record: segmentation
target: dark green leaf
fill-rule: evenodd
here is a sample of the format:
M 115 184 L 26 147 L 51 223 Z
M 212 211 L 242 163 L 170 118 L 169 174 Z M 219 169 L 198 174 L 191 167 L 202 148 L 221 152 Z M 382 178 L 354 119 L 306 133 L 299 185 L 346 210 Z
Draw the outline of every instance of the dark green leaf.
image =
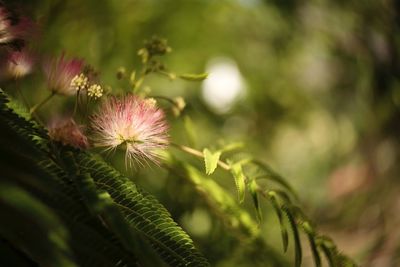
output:
M 69 239 L 68 233 L 65 227 L 53 212 L 46 206 L 31 195 L 15 186 L 6 184 L 0 184 L 0 212 L 4 215 L 0 221 L 0 234 L 32 258 L 43 266 L 49 266 L 72 267 L 77 266 L 74 260 L 68 243 Z
M 294 243 L 295 253 L 295 267 L 299 267 L 301 266 L 302 258 L 302 250 L 300 238 L 299 233 L 295 219 L 292 214 L 290 210 L 287 206 L 283 205 L 282 208 L 283 211 L 286 215 L 288 219 L 290 227 L 291 227 L 293 234 Z

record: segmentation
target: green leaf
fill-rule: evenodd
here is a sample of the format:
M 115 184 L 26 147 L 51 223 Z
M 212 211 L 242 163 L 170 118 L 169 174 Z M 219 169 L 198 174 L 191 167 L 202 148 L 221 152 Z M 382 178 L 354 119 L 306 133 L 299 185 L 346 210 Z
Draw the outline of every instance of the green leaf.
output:
M 270 191 L 268 194 L 270 200 L 274 210 L 275 210 L 276 213 L 280 224 L 281 234 L 282 241 L 283 247 L 284 252 L 286 252 L 288 247 L 289 240 L 288 236 L 288 232 L 285 224 L 283 219 L 283 215 L 279 204 L 276 198 L 276 194 L 274 191 Z
M 33 196 L 21 189 L 15 186 L 7 184 L 0 184 L 0 213 L 8 215 L 1 218 L 0 223 L 0 234 L 12 243 L 18 248 L 21 249 L 33 259 L 43 266 L 51 266 L 70 267 L 77 266 L 74 261 L 73 256 L 68 243 L 69 239 L 68 233 L 65 227 L 53 212 L 47 207 Z
M 330 267 L 336 267 L 335 261 L 336 262 L 335 256 L 337 253 L 336 248 L 332 241 L 330 239 L 323 236 L 319 236 L 316 241 L 318 247 L 320 247 L 326 258 Z
M 97 190 L 95 183 L 89 173 L 80 174 L 72 153 L 67 153 L 67 158 L 68 164 L 74 173 L 71 174 L 74 178 L 78 189 L 86 205 L 94 216 L 100 216 L 109 227 L 117 236 L 125 248 L 133 253 L 139 260 L 143 264 L 147 266 L 159 266 L 160 262 L 156 255 L 145 255 L 153 249 L 146 248 L 147 242 L 142 239 L 135 230 L 125 219 L 120 209 L 115 203 L 108 192 L 104 190 Z
M 258 196 L 258 186 L 255 180 L 253 178 L 249 184 L 248 189 L 252 198 L 253 202 L 256 212 L 256 216 L 259 223 L 261 223 L 262 219 L 262 214 Z
M 242 203 L 244 201 L 245 195 L 245 190 L 246 186 L 245 183 L 246 178 L 243 172 L 242 166 L 241 164 L 233 163 L 229 161 L 228 160 L 228 164 L 229 164 L 231 168 L 231 172 L 234 178 L 238 196 L 239 202 L 240 203 Z
M 328 262 L 330 267 L 357 267 L 358 265 L 351 259 L 344 255 L 340 253 L 339 252 L 336 246 L 330 238 L 326 236 L 319 236 L 315 238 L 316 245 L 321 249 L 325 256 Z
M 180 175 L 184 178 L 188 180 L 206 201 L 210 208 L 222 221 L 228 228 L 234 230 L 232 232 L 242 239 L 252 239 L 259 235 L 259 229 L 256 222 L 254 222 L 246 210 L 242 209 L 232 197 L 219 185 L 213 180 L 204 175 L 204 174 L 194 167 L 186 163 L 174 162 L 175 165 L 170 166 L 178 170 Z
M 155 251 L 171 266 L 210 266 L 207 261 L 195 248 L 191 239 L 172 219 L 169 213 L 154 197 L 140 189 L 129 179 L 121 174 L 104 162 L 86 153 L 80 153 L 76 155 L 76 162 L 79 162 L 81 172 L 90 174 L 94 181 L 98 190 L 107 192 L 122 211 L 126 220 L 133 227 L 150 242 Z
M 295 219 L 290 210 L 287 206 L 283 205 L 282 208 L 283 211 L 286 215 L 288 219 L 290 227 L 291 227 L 293 234 L 294 243 L 295 253 L 295 267 L 299 267 L 301 266 L 302 258 L 302 250 L 300 238 L 299 233 Z
M 201 81 L 205 80 L 208 76 L 208 73 L 202 73 L 200 74 L 182 74 L 178 75 L 179 78 L 190 81 Z
M 215 170 L 217 167 L 219 159 L 221 155 L 221 153 L 220 151 L 214 152 L 214 153 L 209 150 L 206 147 L 203 151 L 205 165 L 206 173 L 207 175 L 211 175 Z
M 311 250 L 314 260 L 315 266 L 317 267 L 321 267 L 321 259 L 318 250 L 317 245 L 315 239 L 316 235 L 315 231 L 309 222 L 305 221 L 301 224 L 301 225 L 304 231 L 307 235 L 310 245 Z

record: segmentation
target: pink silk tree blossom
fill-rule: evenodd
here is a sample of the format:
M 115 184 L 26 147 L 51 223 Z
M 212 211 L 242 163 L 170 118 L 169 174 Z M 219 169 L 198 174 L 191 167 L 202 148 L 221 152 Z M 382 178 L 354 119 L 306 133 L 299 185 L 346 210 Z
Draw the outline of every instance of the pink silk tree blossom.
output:
M 19 16 L 14 12 L 12 12 L 5 7 L 4 4 L 0 3 L 0 45 L 5 46 L 9 46 L 18 50 L 20 50 L 24 46 L 26 41 L 37 33 L 37 25 L 33 21 L 26 17 Z
M 32 72 L 33 67 L 35 60 L 31 53 L 25 50 L 20 50 L 22 51 L 13 51 L 9 54 L 7 59 L 6 62 L 6 70 L 8 75 L 16 79 L 20 78 Z
M 80 59 L 65 59 L 64 53 L 58 58 L 54 58 L 46 61 L 43 67 L 45 75 L 47 79 L 47 83 L 48 89 L 54 93 L 67 96 L 76 94 L 76 88 L 73 86 L 71 86 L 71 82 L 75 76 L 79 75 L 82 71 L 84 66 L 84 61 Z
M 168 128 L 164 113 L 161 109 L 157 108 L 153 99 L 145 99 L 132 95 L 128 95 L 121 98 L 113 97 L 109 97 L 101 106 L 98 112 L 92 117 L 91 126 L 94 132 L 94 145 L 98 147 L 103 147 L 107 150 L 113 150 L 121 146 L 126 149 L 126 165 L 131 165 L 133 161 L 141 165 L 148 160 L 158 163 L 160 149 L 165 149 L 168 144 L 168 136 L 167 132 Z

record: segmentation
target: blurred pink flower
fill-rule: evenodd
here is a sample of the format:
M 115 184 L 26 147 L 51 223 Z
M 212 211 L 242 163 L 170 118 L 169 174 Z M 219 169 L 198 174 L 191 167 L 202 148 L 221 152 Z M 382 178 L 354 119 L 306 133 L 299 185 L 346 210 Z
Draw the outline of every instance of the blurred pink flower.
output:
M 126 147 L 126 158 L 125 156 L 126 165 L 131 165 L 133 160 L 141 165 L 148 160 L 158 163 L 159 155 L 159 149 L 164 149 L 168 144 L 168 136 L 167 132 L 168 128 L 164 113 L 161 109 L 157 108 L 153 99 L 143 99 L 133 95 L 128 95 L 122 98 L 110 97 L 102 104 L 98 113 L 92 116 L 91 126 L 94 132 L 94 145 L 100 147 L 104 147 L 108 150 L 113 150 L 120 146 Z
M 81 149 L 85 149 L 89 147 L 88 139 L 84 134 L 81 128 L 75 122 L 72 118 L 57 118 L 52 120 L 48 126 L 48 130 L 50 138 L 56 141 L 60 142 L 65 145 L 69 145 Z
M 84 61 L 80 59 L 65 59 L 64 54 L 63 54 L 58 58 L 54 58 L 46 61 L 43 67 L 45 75 L 47 79 L 47 83 L 48 89 L 57 94 L 66 95 L 72 95 L 76 94 L 76 88 L 70 84 L 73 78 L 81 73 L 83 69 L 84 65 Z
M 27 39 L 32 36 L 36 33 L 37 27 L 35 23 L 31 20 L 25 17 L 18 16 L 17 14 L 7 9 L 4 5 L 0 3 L 0 45 L 10 46 L 19 50 L 23 47 Z
M 22 51 L 12 51 L 8 56 L 6 66 L 6 70 L 8 75 L 12 77 L 17 79 L 22 77 L 28 74 L 32 71 L 34 63 L 34 58 L 31 53 L 25 50 L 20 50 Z

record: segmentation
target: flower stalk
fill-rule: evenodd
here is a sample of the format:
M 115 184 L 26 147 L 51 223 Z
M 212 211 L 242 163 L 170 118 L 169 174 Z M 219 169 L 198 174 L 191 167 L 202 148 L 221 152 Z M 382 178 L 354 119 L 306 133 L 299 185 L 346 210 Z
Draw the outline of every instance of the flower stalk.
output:
M 35 105 L 31 108 L 30 107 L 30 112 L 31 116 L 33 114 L 40 108 L 44 105 L 50 100 L 54 97 L 55 93 L 53 90 L 52 93 L 49 95 L 42 101 Z
M 186 146 L 178 144 L 172 143 L 170 143 L 171 146 L 176 148 L 182 151 L 197 157 L 200 158 L 204 159 L 204 156 L 202 152 L 193 148 Z M 231 168 L 228 164 L 221 160 L 218 160 L 217 164 L 223 169 L 230 172 Z

